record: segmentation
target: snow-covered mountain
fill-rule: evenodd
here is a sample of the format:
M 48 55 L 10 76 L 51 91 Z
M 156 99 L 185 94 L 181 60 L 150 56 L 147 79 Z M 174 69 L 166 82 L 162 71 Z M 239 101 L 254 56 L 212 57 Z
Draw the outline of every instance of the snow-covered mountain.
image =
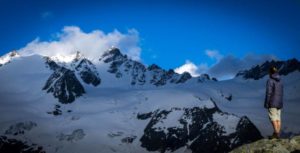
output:
M 154 64 L 147 66 L 138 61 L 133 60 L 122 54 L 118 48 L 112 48 L 96 60 L 90 60 L 86 58 L 79 51 L 67 57 L 58 56 L 52 57 L 46 57 L 38 55 L 14 57 L 0 67 L 0 142 L 1 146 L 0 151 L 5 151 L 9 150 L 29 152 L 65 153 L 100 152 L 106 153 L 115 152 L 134 152 L 138 153 L 147 152 L 227 152 L 240 145 L 257 140 L 269 133 L 265 128 L 269 123 L 267 116 L 262 115 L 265 111 L 262 106 L 263 94 L 266 77 L 257 81 L 238 78 L 227 81 L 218 81 L 205 74 L 194 78 L 188 73 L 178 74 L 171 70 L 165 70 Z M 290 97 L 286 99 L 294 108 L 300 104 L 296 103 L 300 98 L 296 93 L 299 89 L 299 72 L 295 72 L 286 76 L 288 83 L 295 82 L 286 86 Z M 282 114 L 287 114 L 289 128 L 285 129 L 295 133 L 299 127 L 298 121 L 292 122 L 295 114 L 295 109 Z
M 242 77 L 246 79 L 253 79 L 257 80 L 262 78 L 267 75 L 268 75 L 270 67 L 273 66 L 274 66 L 279 69 L 278 70 L 280 75 L 287 75 L 295 71 L 300 71 L 300 63 L 296 58 L 285 61 L 277 61 L 271 60 L 273 61 L 267 61 L 264 63 L 260 65 L 257 65 L 248 70 L 244 70 L 239 72 L 236 76 L 237 77 Z
M 147 67 L 141 63 L 130 59 L 125 55 L 121 54 L 120 50 L 116 48 L 112 48 L 104 53 L 95 64 L 91 61 L 83 56 L 79 51 L 69 57 L 56 56 L 52 57 L 44 57 L 46 67 L 53 72 L 52 73 L 42 89 L 47 91 L 47 93 L 52 93 L 54 97 L 58 99 L 62 103 L 72 103 L 77 98 L 86 93 L 84 85 L 91 85 L 95 87 L 99 86 L 109 88 L 117 87 L 124 88 L 142 88 L 163 86 L 167 86 L 184 83 L 189 80 L 193 80 L 194 82 L 199 83 L 206 81 L 218 81 L 214 78 L 210 79 L 210 77 L 206 74 L 200 76 L 194 79 L 189 73 L 177 74 L 171 69 L 167 71 L 154 64 Z M 106 79 L 102 85 L 101 83 L 101 77 Z M 101 73 L 101 76 L 98 74 Z
M 131 85 L 153 85 L 157 87 L 166 85 L 175 84 L 180 84 L 184 83 L 193 77 L 188 73 L 179 74 L 174 72 L 175 71 L 171 69 L 167 71 L 161 68 L 157 64 L 153 64 L 147 67 L 141 63 L 130 59 L 125 55 L 121 54 L 120 50 L 116 48 L 111 48 L 108 52 L 104 53 L 100 59 L 100 62 L 104 63 L 109 65 L 108 72 L 114 74 L 116 78 L 126 77 L 129 81 Z M 215 77 L 212 79 L 207 75 L 203 76 L 192 79 L 198 81 L 196 82 L 201 82 L 207 80 L 212 80 L 216 81 Z

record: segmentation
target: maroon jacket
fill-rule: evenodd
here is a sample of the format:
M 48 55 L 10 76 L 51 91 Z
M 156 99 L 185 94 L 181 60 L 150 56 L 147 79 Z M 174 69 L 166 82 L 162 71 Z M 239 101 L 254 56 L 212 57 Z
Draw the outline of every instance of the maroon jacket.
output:
M 280 77 L 278 73 L 274 73 L 276 74 L 271 75 L 267 82 L 266 89 L 266 94 L 264 106 L 266 108 L 276 108 L 281 109 L 283 106 L 283 85 L 281 81 L 280 82 Z

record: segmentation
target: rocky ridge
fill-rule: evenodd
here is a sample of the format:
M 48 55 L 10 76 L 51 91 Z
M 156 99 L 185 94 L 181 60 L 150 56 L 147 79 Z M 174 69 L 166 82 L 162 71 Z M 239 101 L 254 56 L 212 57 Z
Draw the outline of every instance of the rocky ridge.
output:
M 294 136 L 294 137 L 287 139 L 271 139 L 273 140 L 266 139 L 262 139 L 252 143 L 241 146 L 231 151 L 230 153 L 300 153 L 300 136 Z

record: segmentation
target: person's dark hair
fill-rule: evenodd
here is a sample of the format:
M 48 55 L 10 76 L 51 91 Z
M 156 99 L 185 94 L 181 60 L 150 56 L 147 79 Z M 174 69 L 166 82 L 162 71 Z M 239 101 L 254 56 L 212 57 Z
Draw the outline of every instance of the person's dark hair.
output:
M 271 66 L 269 70 L 269 74 L 273 74 L 278 72 L 277 68 L 273 66 Z

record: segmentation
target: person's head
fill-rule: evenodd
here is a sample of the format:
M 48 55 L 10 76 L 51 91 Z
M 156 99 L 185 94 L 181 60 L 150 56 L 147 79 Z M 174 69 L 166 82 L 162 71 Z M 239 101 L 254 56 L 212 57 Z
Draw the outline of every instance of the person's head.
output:
M 271 66 L 269 70 L 269 74 L 270 76 L 278 72 L 277 68 L 273 66 Z

